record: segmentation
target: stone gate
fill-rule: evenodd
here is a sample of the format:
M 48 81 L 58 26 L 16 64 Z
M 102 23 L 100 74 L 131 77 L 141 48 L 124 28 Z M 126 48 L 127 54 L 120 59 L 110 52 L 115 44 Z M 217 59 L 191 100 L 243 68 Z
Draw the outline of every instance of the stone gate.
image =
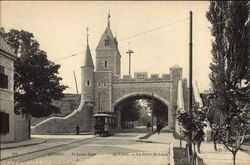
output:
M 168 126 L 170 130 L 174 130 L 175 126 L 175 118 L 177 103 L 178 83 L 182 78 L 182 68 L 177 66 L 170 67 L 170 72 L 160 76 L 157 74 L 153 74 L 149 76 L 147 72 L 135 72 L 133 77 L 130 75 L 124 75 L 122 78 L 120 72 L 121 56 L 118 47 L 118 42 L 112 33 L 109 20 L 107 26 L 96 48 L 96 66 L 94 66 L 88 40 L 88 34 L 87 36 L 86 53 L 85 51 L 83 63 L 81 67 L 81 103 L 79 107 L 76 111 L 81 113 L 73 112 L 69 118 L 65 117 L 60 120 L 59 118 L 49 119 L 34 128 L 34 132 L 39 132 L 38 129 L 48 128 L 47 123 L 50 123 L 50 127 L 54 127 L 54 129 L 50 129 L 50 131 L 55 130 L 55 131 L 59 130 L 60 125 L 64 126 L 63 122 L 67 123 L 70 127 L 68 125 L 67 129 L 71 129 L 71 132 L 75 131 L 75 125 L 79 124 L 82 131 L 88 131 L 93 130 L 93 115 L 99 112 L 115 112 L 115 106 L 124 100 L 131 97 L 140 96 L 141 98 L 154 96 L 152 97 L 161 102 L 168 107 Z M 75 120 L 72 116 L 72 114 L 84 115 Z M 58 124 L 52 124 L 54 119 Z M 70 130 L 63 130 L 70 133 Z M 118 115 L 120 119 L 119 113 Z

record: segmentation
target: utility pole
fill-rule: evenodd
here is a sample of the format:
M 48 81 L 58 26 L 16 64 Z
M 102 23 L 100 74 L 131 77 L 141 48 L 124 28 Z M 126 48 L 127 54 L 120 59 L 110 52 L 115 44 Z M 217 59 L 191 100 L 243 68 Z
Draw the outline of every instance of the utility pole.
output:
M 192 44 L 193 46 L 192 39 L 192 11 L 190 11 L 190 24 L 189 31 L 190 29 L 189 34 L 189 113 L 191 116 L 192 119 L 192 112 L 191 114 L 193 101 L 193 94 L 192 79 Z M 189 154 L 192 155 L 192 144 L 190 140 L 189 145 Z M 193 137 L 188 137 L 191 138 Z
M 131 75 L 131 54 L 135 53 L 133 51 L 129 49 L 126 53 L 129 54 L 129 75 Z
M 78 90 L 77 81 L 76 80 L 75 71 L 73 71 L 74 79 L 76 87 L 77 95 L 79 93 Z

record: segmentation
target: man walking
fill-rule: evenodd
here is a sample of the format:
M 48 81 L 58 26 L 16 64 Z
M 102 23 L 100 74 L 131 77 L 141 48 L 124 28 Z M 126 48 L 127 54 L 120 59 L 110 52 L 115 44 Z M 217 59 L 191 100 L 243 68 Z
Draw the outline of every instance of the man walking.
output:
M 157 131 L 159 135 L 160 133 L 161 127 L 162 127 L 160 122 L 158 122 L 157 125 Z
M 149 132 L 149 127 L 152 125 L 148 122 L 147 123 L 147 128 Z
M 76 135 L 79 135 L 79 131 L 80 129 L 78 123 L 76 126 Z

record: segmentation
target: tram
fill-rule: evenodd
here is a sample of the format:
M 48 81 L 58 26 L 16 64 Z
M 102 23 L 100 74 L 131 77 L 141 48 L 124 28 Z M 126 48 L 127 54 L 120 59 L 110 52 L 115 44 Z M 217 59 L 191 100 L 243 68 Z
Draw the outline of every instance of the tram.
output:
M 101 112 L 103 113 L 98 113 L 94 115 L 94 132 L 95 134 L 99 134 L 99 136 L 107 136 L 114 135 L 114 134 L 117 129 L 117 116 L 115 114 L 105 113 Z

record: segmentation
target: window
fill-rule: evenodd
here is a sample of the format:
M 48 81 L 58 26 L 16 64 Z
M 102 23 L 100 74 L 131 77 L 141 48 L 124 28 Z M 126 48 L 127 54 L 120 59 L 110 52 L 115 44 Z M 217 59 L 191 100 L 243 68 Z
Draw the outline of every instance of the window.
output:
M 0 88 L 6 89 L 4 88 L 8 89 L 8 77 L 9 76 L 5 75 L 4 68 L 3 66 L 0 66 Z
M 105 46 L 109 46 L 109 39 L 105 39 Z
M 91 81 L 87 80 L 87 86 L 90 86 L 90 82 Z
M 101 82 L 98 82 L 98 87 L 101 87 Z
M 0 65 L 0 73 L 3 73 L 4 75 L 4 67 Z
M 106 60 L 104 63 L 104 67 L 107 68 L 108 66 L 108 62 Z
M 4 134 L 9 133 L 9 114 L 8 113 L 0 112 L 0 126 L 1 124 L 0 130 L 0 134 Z
M 106 82 L 103 82 L 103 86 L 106 87 Z

